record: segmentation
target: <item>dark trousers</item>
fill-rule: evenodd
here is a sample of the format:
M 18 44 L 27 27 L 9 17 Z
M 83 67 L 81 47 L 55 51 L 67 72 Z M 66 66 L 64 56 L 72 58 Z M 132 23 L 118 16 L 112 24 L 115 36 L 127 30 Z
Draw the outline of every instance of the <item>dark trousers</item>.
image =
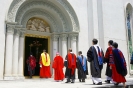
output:
M 29 73 L 31 79 L 33 77 L 31 76 L 35 73 L 35 69 L 33 69 L 29 66 L 28 65 L 28 69 Z
M 68 68 L 66 68 L 66 72 L 65 75 L 67 79 L 68 82 L 72 81 L 73 83 L 75 80 L 75 70 L 73 75 L 71 74 L 72 70 Z

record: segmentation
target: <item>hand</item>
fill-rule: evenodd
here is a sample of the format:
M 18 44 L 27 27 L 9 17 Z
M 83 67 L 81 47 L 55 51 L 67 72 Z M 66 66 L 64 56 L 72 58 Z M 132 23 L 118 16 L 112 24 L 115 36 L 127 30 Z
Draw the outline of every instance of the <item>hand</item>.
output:
M 111 65 L 110 68 L 111 69 L 112 69 Z
M 40 64 L 41 69 L 42 67 L 42 65 Z

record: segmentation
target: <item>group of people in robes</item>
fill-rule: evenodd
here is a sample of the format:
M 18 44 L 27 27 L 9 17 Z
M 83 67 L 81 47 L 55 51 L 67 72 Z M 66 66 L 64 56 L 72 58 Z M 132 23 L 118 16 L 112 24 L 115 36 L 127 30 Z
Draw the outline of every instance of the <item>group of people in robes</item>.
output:
M 114 42 L 112 41 L 114 40 L 109 40 L 108 45 L 109 46 L 106 51 L 105 56 L 104 55 L 104 54 L 101 48 L 98 44 L 98 40 L 97 39 L 93 39 L 92 41 L 92 45 L 89 49 L 87 53 L 87 57 L 89 62 L 90 62 L 90 68 L 93 84 L 98 85 L 102 85 L 101 74 L 103 66 L 103 64 L 107 63 L 106 72 L 107 79 L 105 81 L 106 83 L 110 83 L 111 82 L 115 84 L 113 85 L 119 85 L 117 84 L 123 83 L 124 88 L 128 88 L 127 87 L 125 83 L 126 81 L 125 76 L 127 75 L 127 71 L 126 62 L 123 54 L 118 48 L 118 43 Z
M 107 63 L 106 72 L 107 79 L 104 81 L 107 83 L 114 83 L 114 85 L 118 85 L 119 83 L 123 83 L 124 87 L 126 88 L 126 84 L 125 83 L 126 81 L 125 76 L 127 75 L 127 71 L 126 62 L 123 54 L 118 48 L 118 43 L 114 42 L 112 41 L 114 40 L 109 40 L 108 45 L 109 46 L 106 51 L 104 56 L 104 53 L 102 49 L 98 44 L 98 40 L 97 39 L 93 39 L 92 41 L 92 45 L 87 52 L 87 59 L 82 53 L 82 51 L 79 51 L 77 56 L 73 53 L 71 48 L 69 49 L 67 54 L 65 58 L 65 60 L 61 57 L 59 53 L 57 52 L 55 57 L 53 60 L 52 67 L 54 70 L 54 80 L 59 81 L 63 81 L 65 77 L 67 79 L 65 83 L 70 83 L 68 82 L 75 83 L 75 74 L 76 68 L 78 71 L 78 76 L 79 82 L 85 82 L 86 77 L 87 79 L 86 75 L 88 75 L 88 71 L 87 60 L 90 64 L 90 71 L 92 79 L 93 84 L 96 85 L 102 85 L 101 73 L 103 68 L 103 66 L 106 62 Z M 43 78 L 49 78 L 51 77 L 50 66 L 51 62 L 50 61 L 50 57 L 48 53 L 46 53 L 46 50 L 43 50 L 43 52 L 40 57 L 40 77 Z M 29 67 L 30 77 L 33 73 L 33 71 L 36 65 L 32 65 L 28 64 Z M 35 59 L 31 54 L 27 62 L 28 63 L 30 62 L 30 58 Z M 63 73 L 63 69 L 65 65 L 65 74 Z M 35 62 L 34 60 L 33 62 Z

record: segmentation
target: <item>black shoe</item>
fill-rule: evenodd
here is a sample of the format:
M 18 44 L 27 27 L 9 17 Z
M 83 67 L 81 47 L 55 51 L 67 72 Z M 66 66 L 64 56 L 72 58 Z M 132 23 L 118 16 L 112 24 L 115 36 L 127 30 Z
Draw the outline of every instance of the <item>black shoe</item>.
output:
M 129 88 L 126 84 L 126 87 L 124 88 Z
M 94 81 L 93 84 L 95 85 Z
M 67 81 L 64 83 L 69 83 L 71 81 Z
M 85 80 L 82 80 L 82 82 L 85 82 Z
M 81 79 L 79 79 L 79 82 L 81 82 Z
M 120 83 L 115 83 L 113 84 L 117 86 L 119 84 Z
M 106 83 L 110 83 L 110 80 L 105 80 Z
M 75 83 L 73 81 L 70 83 Z
M 102 82 L 97 83 L 99 84 L 95 84 L 98 85 L 102 85 Z

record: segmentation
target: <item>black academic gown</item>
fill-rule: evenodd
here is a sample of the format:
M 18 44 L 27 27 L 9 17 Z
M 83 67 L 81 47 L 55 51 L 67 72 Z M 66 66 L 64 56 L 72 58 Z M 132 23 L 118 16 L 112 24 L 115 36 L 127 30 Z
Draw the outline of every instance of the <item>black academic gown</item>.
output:
M 85 79 L 86 77 L 87 74 L 88 76 L 88 70 L 87 59 L 86 62 L 86 71 L 84 71 L 81 63 L 78 58 L 77 56 L 77 63 L 78 75 L 78 79 Z
M 104 65 L 99 65 L 98 60 L 98 56 L 96 50 L 93 46 L 91 46 L 88 51 L 87 54 L 88 60 L 90 63 L 90 68 L 92 77 L 99 78 L 101 78 L 101 73 L 103 66 Z M 104 54 L 102 50 L 101 53 L 102 51 L 102 58 L 104 58 Z

